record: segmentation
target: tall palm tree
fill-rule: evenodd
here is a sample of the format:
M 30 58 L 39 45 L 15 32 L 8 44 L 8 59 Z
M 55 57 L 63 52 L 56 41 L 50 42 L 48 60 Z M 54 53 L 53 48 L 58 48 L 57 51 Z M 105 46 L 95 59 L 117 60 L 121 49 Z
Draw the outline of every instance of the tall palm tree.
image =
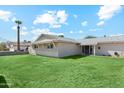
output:
M 20 26 L 22 23 L 22 21 L 18 20 L 15 21 L 15 22 L 17 25 L 17 50 L 20 51 Z

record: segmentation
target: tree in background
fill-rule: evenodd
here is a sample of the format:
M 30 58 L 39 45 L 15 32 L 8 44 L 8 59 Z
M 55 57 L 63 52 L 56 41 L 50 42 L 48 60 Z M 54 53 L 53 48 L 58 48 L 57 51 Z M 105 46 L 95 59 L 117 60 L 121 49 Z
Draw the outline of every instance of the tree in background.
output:
M 58 37 L 64 37 L 64 35 L 58 35 Z
M 85 37 L 85 39 L 94 38 L 98 38 L 95 36 L 89 35 Z
M 17 50 L 20 51 L 20 26 L 22 23 L 22 21 L 18 20 L 15 21 L 15 22 L 17 25 Z
M 6 47 L 6 43 L 2 42 L 0 44 L 0 51 L 7 51 L 10 50 Z

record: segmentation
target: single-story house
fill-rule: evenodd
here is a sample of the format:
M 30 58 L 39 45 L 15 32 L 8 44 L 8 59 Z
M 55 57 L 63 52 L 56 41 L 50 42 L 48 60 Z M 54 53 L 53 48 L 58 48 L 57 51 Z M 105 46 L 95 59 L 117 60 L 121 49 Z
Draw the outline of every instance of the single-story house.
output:
M 57 57 L 61 57 L 73 55 L 77 55 L 80 54 L 81 50 L 80 45 L 80 43 L 73 39 L 66 38 L 57 36 L 58 35 L 51 35 L 45 34 L 41 34 L 41 36 L 39 36 L 37 40 L 34 40 L 36 41 L 32 43 L 32 47 L 29 49 L 29 53 L 36 55 L 36 54 L 41 55 L 50 56 Z
M 98 38 L 84 39 L 76 40 L 68 38 L 62 37 L 55 35 L 41 34 L 32 44 L 29 50 L 29 53 L 35 55 L 42 55 L 56 57 L 62 57 L 74 55 L 95 55 L 112 56 L 124 56 L 124 35 L 118 36 L 104 37 Z

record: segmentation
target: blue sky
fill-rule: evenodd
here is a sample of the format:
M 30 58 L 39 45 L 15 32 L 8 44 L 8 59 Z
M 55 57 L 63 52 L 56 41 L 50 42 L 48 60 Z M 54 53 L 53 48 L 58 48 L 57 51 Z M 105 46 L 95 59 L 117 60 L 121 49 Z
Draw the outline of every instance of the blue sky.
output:
M 53 6 L 39 5 L 34 6 L 30 5 L 28 6 L 0 6 L 0 37 L 7 40 L 15 41 L 17 37 L 16 36 L 16 24 L 13 22 L 17 19 L 22 20 L 23 24 L 21 26 L 21 40 L 35 40 L 41 33 L 56 34 L 64 34 L 65 37 L 73 38 L 75 39 L 79 39 L 83 38 L 88 35 L 92 35 L 94 36 L 101 37 L 105 35 L 109 36 L 114 35 L 120 35 L 124 34 L 124 20 L 123 22 L 124 15 L 124 11 L 123 6 L 115 5 L 117 6 L 106 6 L 82 5 L 72 6 L 74 5 L 62 6 Z

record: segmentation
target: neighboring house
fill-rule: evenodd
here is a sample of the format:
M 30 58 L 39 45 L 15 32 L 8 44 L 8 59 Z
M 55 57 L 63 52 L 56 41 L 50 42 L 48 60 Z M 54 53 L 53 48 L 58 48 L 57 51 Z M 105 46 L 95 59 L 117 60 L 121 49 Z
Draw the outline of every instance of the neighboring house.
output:
M 73 55 L 95 55 L 112 56 L 124 56 L 124 35 L 118 36 L 107 37 L 97 38 L 83 39 L 77 40 L 61 37 L 60 37 L 56 35 L 52 35 L 42 34 L 36 41 L 32 43 L 32 47 L 30 47 L 29 52 L 30 53 L 36 55 L 38 54 L 39 55 L 51 56 L 56 57 L 63 57 Z
M 32 48 L 29 49 L 29 53 L 36 55 L 36 54 L 41 55 L 49 56 L 58 57 L 62 57 L 66 56 L 75 55 L 81 54 L 81 52 L 80 43 L 75 40 L 67 38 L 56 36 L 58 35 L 52 35 L 42 34 L 36 41 L 32 43 Z
M 31 42 L 29 41 L 22 41 L 24 42 L 20 42 L 20 50 L 23 51 L 27 51 L 29 46 L 31 46 Z M 17 51 L 17 42 L 7 42 L 7 48 L 9 48 L 9 51 Z

